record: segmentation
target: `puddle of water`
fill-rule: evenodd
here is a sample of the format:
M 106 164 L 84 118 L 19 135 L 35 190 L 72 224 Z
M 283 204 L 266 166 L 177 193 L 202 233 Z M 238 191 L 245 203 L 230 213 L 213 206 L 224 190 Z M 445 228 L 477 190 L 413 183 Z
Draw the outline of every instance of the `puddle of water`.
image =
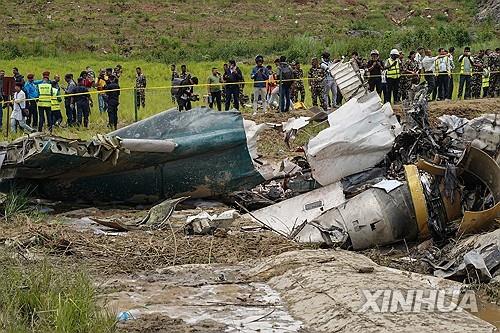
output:
M 488 302 L 477 297 L 478 305 L 478 312 L 472 312 L 472 314 L 493 325 L 500 331 L 500 306 L 496 304 Z

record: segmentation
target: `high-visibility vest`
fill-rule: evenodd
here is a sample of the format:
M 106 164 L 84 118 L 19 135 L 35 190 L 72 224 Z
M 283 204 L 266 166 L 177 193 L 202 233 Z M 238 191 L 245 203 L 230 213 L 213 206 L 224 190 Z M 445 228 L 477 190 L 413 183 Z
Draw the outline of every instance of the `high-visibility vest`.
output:
M 464 68 L 465 56 L 462 56 L 460 62 L 460 74 L 463 75 L 471 75 L 473 64 L 472 65 L 472 61 L 469 57 L 470 66 L 470 70 L 469 72 L 465 72 Z
M 482 82 L 482 88 L 487 88 L 489 87 L 489 83 L 490 77 L 489 72 L 485 71 L 484 73 L 483 71 Z
M 449 58 L 447 57 L 442 57 L 444 58 L 439 58 L 435 60 L 435 75 L 438 76 L 440 72 L 439 67 L 440 63 L 444 60 L 447 65 L 449 62 Z M 449 75 L 450 72 L 450 68 L 448 64 L 448 67 L 446 71 Z
M 43 107 L 51 107 L 52 87 L 53 86 L 49 83 L 42 83 L 38 85 L 39 93 L 39 97 L 38 106 Z
M 386 77 L 388 78 L 395 79 L 400 78 L 400 66 L 399 61 L 398 59 L 394 60 L 391 59 L 393 58 L 389 58 L 387 61 L 389 65 L 387 70 Z M 394 62 L 396 62 L 395 66 L 394 63 Z
M 51 111 L 60 111 L 61 109 L 61 102 L 62 100 L 59 94 L 59 89 L 53 88 L 52 87 L 51 106 Z

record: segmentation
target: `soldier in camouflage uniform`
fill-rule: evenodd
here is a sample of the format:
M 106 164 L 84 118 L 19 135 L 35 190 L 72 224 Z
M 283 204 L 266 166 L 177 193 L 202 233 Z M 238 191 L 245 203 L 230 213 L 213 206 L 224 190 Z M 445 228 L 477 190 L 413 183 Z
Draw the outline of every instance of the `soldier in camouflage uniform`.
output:
M 299 100 L 298 96 L 300 92 L 300 101 L 303 102 L 305 101 L 305 89 L 303 80 L 304 74 L 303 70 L 300 68 L 300 64 L 299 62 L 295 62 L 295 64 L 292 68 L 293 75 L 294 79 L 298 80 L 294 81 L 292 95 L 292 99 L 294 103 L 297 103 Z
M 136 83 L 135 87 L 136 97 L 136 105 L 138 109 L 142 104 L 143 109 L 144 107 L 145 109 L 145 98 L 146 78 L 144 74 L 143 75 L 142 70 L 140 67 L 136 67 Z
M 400 88 L 401 92 L 402 100 L 406 100 L 408 97 L 408 92 L 411 88 L 412 84 L 418 84 L 419 80 L 419 63 L 415 59 L 416 51 L 411 51 L 409 55 L 407 60 L 403 63 L 402 68 L 402 75 L 400 79 Z
M 482 81 L 483 64 L 484 50 L 480 50 L 478 54 L 478 55 L 474 56 L 473 58 L 473 62 L 472 66 L 473 70 L 473 73 L 471 81 L 471 97 L 477 99 L 481 97 Z
M 488 58 L 488 63 L 490 72 L 490 76 L 488 94 L 489 97 L 500 97 L 500 72 L 499 74 L 500 68 L 500 48 L 496 48 L 495 51 L 490 54 Z
M 325 77 L 325 71 L 320 67 L 319 62 L 317 58 L 313 58 L 311 62 L 312 67 L 309 71 L 308 75 L 311 93 L 312 102 L 313 106 L 318 106 L 318 98 L 320 101 L 321 106 L 325 111 L 327 108 L 323 96 L 323 88 L 324 84 L 323 81 Z

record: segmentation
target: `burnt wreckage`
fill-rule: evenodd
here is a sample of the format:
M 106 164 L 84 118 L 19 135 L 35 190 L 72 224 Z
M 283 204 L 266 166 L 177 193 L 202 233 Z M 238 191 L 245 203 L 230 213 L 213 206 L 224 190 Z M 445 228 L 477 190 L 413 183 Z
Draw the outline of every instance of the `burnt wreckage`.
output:
M 358 250 L 399 241 L 431 238 L 439 242 L 458 232 L 475 232 L 488 227 L 500 214 L 500 170 L 497 162 L 500 140 L 500 130 L 496 113 L 469 120 L 453 116 L 440 116 L 440 126 L 433 127 L 429 125 L 426 83 L 412 87 L 409 101 L 403 105 L 403 115 L 398 120 L 389 103 L 383 104 L 377 94 L 368 92 L 361 71 L 351 62 L 334 64 L 329 68 L 347 102 L 334 112 L 292 119 L 281 125 L 288 145 L 296 133 L 312 121 L 325 121 L 330 125 L 312 138 L 304 148 L 306 156 L 283 161 L 279 167 L 273 168 L 260 160 L 256 150 L 257 135 L 268 126 L 243 119 L 239 112 L 215 112 L 206 108 L 198 108 L 187 112 L 167 111 L 89 141 L 73 140 L 37 133 L 0 146 L 0 184 L 4 190 L 15 185 L 33 188 L 36 195 L 50 199 L 107 202 L 113 201 L 156 202 L 166 198 L 186 196 L 199 197 L 229 197 L 248 212 L 248 217 L 284 236 L 300 242 L 321 242 Z

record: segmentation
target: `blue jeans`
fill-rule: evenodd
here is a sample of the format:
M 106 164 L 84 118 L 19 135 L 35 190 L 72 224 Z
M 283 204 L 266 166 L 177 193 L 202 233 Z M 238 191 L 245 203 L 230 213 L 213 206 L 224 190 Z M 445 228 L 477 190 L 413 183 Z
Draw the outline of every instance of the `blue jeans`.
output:
M 108 107 L 106 102 L 104 94 L 99 94 L 98 97 L 98 104 L 100 113 L 102 113 L 106 112 Z
M 290 107 L 290 90 L 291 86 L 286 84 L 282 84 L 281 88 L 280 99 L 280 111 L 283 112 L 288 112 Z

